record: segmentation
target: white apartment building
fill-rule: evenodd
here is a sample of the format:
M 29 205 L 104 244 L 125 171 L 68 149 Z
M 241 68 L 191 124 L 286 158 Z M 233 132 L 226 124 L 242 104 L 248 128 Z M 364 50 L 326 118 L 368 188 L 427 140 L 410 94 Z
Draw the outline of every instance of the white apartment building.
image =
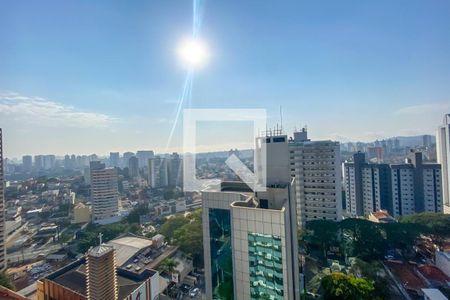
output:
M 414 214 L 415 212 L 414 180 L 414 168 L 410 165 L 391 165 L 392 190 L 393 210 L 393 216 L 398 217 L 404 215 Z
M 4 190 L 4 177 L 3 170 L 4 172 L 3 159 L 3 153 L 2 134 L 2 130 L 0 127 L 0 271 L 5 271 L 7 266 L 5 242 L 6 238 L 5 221 L 5 211 Z
M 363 200 L 363 214 L 368 215 L 373 212 L 377 211 L 381 209 L 380 183 L 379 168 L 365 167 L 362 170 L 362 176 L 363 186 L 362 190 Z
M 357 185 L 356 182 L 356 178 L 357 178 L 355 174 L 356 170 L 355 166 L 353 164 L 349 165 L 344 162 L 343 173 L 344 183 L 346 198 L 346 215 L 350 217 L 354 217 L 358 215 L 356 208 L 357 204 L 357 199 L 356 195 L 357 193 L 356 189 Z
M 419 212 L 438 212 L 442 211 L 441 176 L 440 165 L 436 164 L 422 163 L 422 153 L 418 152 L 411 152 L 408 156 L 407 161 L 403 164 L 373 164 L 365 162 L 365 153 L 354 153 L 352 162 L 347 162 L 343 163 L 344 175 L 343 174 L 346 197 L 346 215 L 350 217 L 362 216 L 366 216 L 381 209 L 386 210 L 394 217 L 411 214 Z
M 424 164 L 423 169 L 423 183 L 424 211 L 431 212 L 443 212 L 442 186 L 442 172 L 439 167 L 433 167 L 436 165 L 429 166 Z
M 104 164 L 97 161 L 90 162 L 91 199 L 92 205 L 92 213 L 93 221 L 97 223 L 102 223 L 108 220 L 114 220 L 117 218 L 119 210 L 118 174 L 116 168 L 106 168 Z
M 290 166 L 291 176 L 296 178 L 295 185 L 298 224 L 302 226 L 308 221 L 322 219 L 337 221 L 342 220 L 342 195 L 340 146 L 338 142 L 330 141 L 310 141 L 307 137 L 307 133 L 304 128 L 301 132 L 294 133 L 294 138 L 289 141 Z
M 436 136 L 437 163 L 441 164 L 442 174 L 442 192 L 444 208 L 444 212 L 450 213 L 450 114 L 445 114 L 443 125 L 438 128 Z
M 161 158 L 159 155 L 148 160 L 148 183 L 151 188 L 158 188 L 167 187 L 169 182 L 168 179 L 168 164 L 166 158 Z

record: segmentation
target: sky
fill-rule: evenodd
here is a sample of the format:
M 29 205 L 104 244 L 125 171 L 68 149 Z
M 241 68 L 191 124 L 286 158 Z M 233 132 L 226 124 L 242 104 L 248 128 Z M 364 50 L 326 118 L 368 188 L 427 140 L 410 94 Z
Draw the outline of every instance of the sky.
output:
M 202 15 L 198 36 L 208 45 L 210 56 L 208 64 L 194 72 L 189 100 L 184 102 L 182 108 L 266 108 L 270 127 L 280 122 L 279 111 L 282 106 L 284 131 L 288 134 L 306 124 L 311 139 L 333 139 L 341 141 L 369 141 L 379 138 L 404 135 L 433 134 L 450 108 L 450 2 L 446 0 L 406 0 L 348 1 L 296 0 L 292 1 L 252 0 L 240 1 L 196 0 Z M 49 1 L 1 0 L 0 5 L 0 126 L 3 130 L 4 153 L 8 157 L 19 157 L 25 154 L 105 154 L 111 151 L 135 151 L 141 149 L 152 149 L 159 153 L 182 150 L 181 120 L 175 127 L 173 137 L 169 140 L 188 71 L 176 55 L 181 41 L 192 36 L 193 2 L 186 0 L 135 1 L 103 0 Z M 202 131 L 202 149 L 216 150 L 235 145 L 245 147 L 242 136 L 247 136 L 251 129 L 239 130 L 238 126 L 224 127 L 213 126 Z

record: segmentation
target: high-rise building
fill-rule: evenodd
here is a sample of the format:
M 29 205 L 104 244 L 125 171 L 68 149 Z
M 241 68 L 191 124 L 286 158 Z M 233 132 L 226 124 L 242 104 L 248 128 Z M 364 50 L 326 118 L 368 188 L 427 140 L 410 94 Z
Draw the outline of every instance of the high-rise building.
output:
M 151 188 L 159 188 L 168 186 L 168 164 L 166 158 L 161 158 L 159 155 L 148 160 L 148 183 Z
M 70 156 L 67 153 L 64 157 L 64 167 L 67 171 L 68 170 L 73 168 Z
M 422 158 L 422 153 L 412 150 L 408 155 L 406 163 L 402 165 L 391 165 L 392 181 L 393 216 L 396 217 L 412 213 L 429 212 L 442 212 L 442 174 L 440 164 L 423 163 Z
M 173 153 L 170 157 L 168 161 L 168 185 L 172 187 L 181 187 L 182 185 L 182 161 L 178 153 Z
M 344 164 L 344 181 L 346 197 L 346 211 L 348 215 L 352 216 L 363 215 L 362 185 L 362 166 L 365 162 L 365 154 L 360 152 L 353 155 L 353 162 L 348 162 Z
M 137 151 L 136 156 L 138 158 L 139 164 L 139 168 L 144 168 L 148 167 L 148 160 L 154 157 L 154 152 L 150 150 L 139 150 L 141 151 Z
M 385 148 L 381 147 L 367 147 L 368 158 L 371 160 L 375 160 L 377 162 L 382 162 L 384 159 Z
M 139 166 L 137 157 L 133 156 L 129 158 L 128 163 L 128 168 L 129 176 L 133 179 L 137 179 L 139 176 Z
M 44 155 L 43 160 L 43 168 L 46 170 L 51 170 L 55 168 L 56 163 L 56 159 L 55 155 Z
M 439 127 L 437 132 L 436 139 L 437 161 L 441 165 L 442 171 L 442 185 L 443 195 L 444 211 L 450 213 L 450 114 L 446 114 L 444 117 L 443 125 Z
M 397 150 L 401 148 L 401 144 L 399 139 L 397 138 L 395 138 L 394 141 L 394 149 L 395 149 Z
M 83 170 L 83 175 L 85 184 L 90 185 L 91 183 L 91 176 L 90 167 L 84 167 Z
M 386 210 L 395 217 L 421 212 L 442 212 L 441 179 L 440 165 L 436 164 L 422 163 L 422 153 L 412 151 L 408 156 L 406 164 L 372 164 L 366 162 L 364 153 L 357 153 L 353 155 L 353 162 L 344 162 L 344 181 L 346 197 L 346 214 L 351 217 L 364 216 L 381 209 Z
M 322 219 L 337 221 L 342 220 L 342 195 L 340 146 L 338 142 L 330 141 L 312 141 L 308 139 L 306 128 L 294 133 L 294 138 L 289 141 L 290 167 L 291 175 L 296 178 L 295 185 L 297 201 L 297 213 L 298 223 L 301 227 L 308 221 Z
M 34 167 L 36 171 L 42 171 L 44 168 L 44 156 L 42 155 L 35 155 L 34 158 Z
M 25 155 L 22 157 L 22 161 L 23 171 L 27 172 L 31 172 L 33 167 L 32 158 L 32 156 L 30 155 Z
M 116 168 L 106 168 L 104 164 L 97 161 L 90 162 L 91 199 L 92 205 L 92 213 L 93 221 L 97 223 L 108 222 L 107 220 L 113 220 L 118 214 L 119 203 L 118 202 L 118 176 Z
M 368 215 L 372 212 L 384 209 L 392 213 L 391 171 L 388 164 L 370 164 L 366 162 L 365 153 L 358 152 L 353 155 L 353 162 L 344 162 L 344 183 L 346 198 L 346 215 L 352 217 Z
M 3 153 L 2 134 L 2 130 L 0 127 L 0 272 L 5 271 L 7 262 L 6 259 L 5 240 L 6 242 L 5 229 L 5 210 L 4 189 L 4 177 L 3 170 L 4 172 L 3 157 Z
M 423 135 L 423 146 L 426 147 L 430 147 L 432 144 L 432 136 L 430 135 Z
M 122 157 L 122 161 L 121 166 L 124 167 L 128 167 L 129 165 L 129 159 L 134 156 L 136 155 L 132 152 L 124 152 Z
M 86 272 L 87 298 L 89 300 L 109 299 L 113 300 L 118 299 L 116 268 L 115 251 L 113 247 L 104 244 L 100 244 L 94 248 L 89 250 L 86 256 L 87 268 Z
M 110 167 L 119 167 L 120 160 L 120 156 L 119 152 L 110 152 L 109 163 Z
M 268 136 L 257 139 L 257 145 L 264 145 L 255 152 L 261 153 L 260 149 L 264 147 L 267 155 L 266 174 L 266 184 L 267 188 L 265 192 L 254 192 L 243 182 L 222 182 L 219 188 L 212 187 L 202 192 L 203 206 L 203 229 L 206 289 L 206 299 L 214 299 L 219 290 L 228 289 L 228 293 L 234 293 L 234 299 L 299 299 L 300 284 L 298 263 L 296 207 L 293 183 L 297 178 L 291 180 L 289 169 L 289 154 L 287 137 L 283 135 Z M 258 163 L 257 168 L 264 168 Z

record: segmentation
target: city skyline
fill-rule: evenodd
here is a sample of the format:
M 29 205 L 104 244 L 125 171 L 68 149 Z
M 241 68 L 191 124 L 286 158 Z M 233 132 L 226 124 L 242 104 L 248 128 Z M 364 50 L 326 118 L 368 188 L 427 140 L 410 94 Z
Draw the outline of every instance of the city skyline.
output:
M 14 156 L 4 157 L 11 163 L 22 163 L 24 158 L 27 159 L 31 158 L 33 165 L 35 157 L 39 157 L 54 156 L 55 159 L 63 161 L 66 156 L 87 157 L 96 157 L 96 160 L 102 160 L 100 161 L 110 160 L 110 154 L 118 154 L 120 159 L 124 158 L 124 154 L 133 154 L 134 157 L 138 152 L 145 151 L 143 152 L 149 151 L 154 152 L 155 157 L 168 157 L 175 153 L 180 155 L 184 155 L 184 152 L 180 151 L 156 152 L 151 149 L 138 148 L 136 149 L 129 149 L 127 148 L 123 151 L 115 151 L 111 150 L 105 153 L 89 153 L 91 152 L 83 153 L 30 153 Z M 405 148 L 411 147 L 413 148 L 419 146 L 420 142 L 417 142 L 414 146 L 412 141 L 417 140 L 426 136 L 430 136 L 433 140 L 431 145 L 435 146 L 436 135 L 430 134 L 431 135 L 425 134 L 424 135 L 404 136 L 395 136 L 378 139 L 364 142 L 360 141 L 342 141 L 334 140 L 335 142 L 339 142 L 341 146 L 347 147 L 348 144 L 352 144 L 355 147 L 360 144 L 366 146 L 366 147 L 371 145 L 375 147 L 377 143 L 381 143 L 384 141 L 394 141 L 400 139 L 413 139 L 406 144 L 401 146 Z M 235 149 L 239 151 L 254 151 L 255 144 L 245 143 L 235 143 L 233 144 L 219 144 L 217 148 L 210 149 L 200 146 L 196 154 L 204 154 L 225 153 Z M 302 130 L 295 131 L 289 132 L 281 131 L 289 137 L 294 138 L 294 133 Z M 333 141 L 332 139 L 328 139 L 320 141 Z M 204 142 L 206 137 L 201 137 Z
M 211 53 L 210 63 L 194 75 L 191 103 L 185 103 L 185 107 L 208 108 L 265 108 L 269 113 L 268 124 L 279 123 L 279 106 L 283 107 L 284 128 L 289 131 L 307 124 L 316 139 L 367 141 L 385 137 L 435 133 L 444 112 L 450 111 L 450 65 L 446 55 L 450 50 L 450 38 L 445 30 L 450 24 L 447 14 L 450 4 L 445 1 L 426 3 L 420 1 L 392 3 L 388 1 L 355 4 L 348 1 L 332 4 L 290 2 L 275 6 L 253 1 L 237 5 L 236 3 L 201 2 L 203 11 L 203 24 L 198 35 L 208 43 Z M 0 113 L 0 126 L 8 143 L 4 151 L 6 157 L 43 153 L 105 153 L 130 149 L 152 149 L 159 153 L 181 152 L 181 131 L 178 123 L 171 143 L 166 146 L 175 117 L 186 71 L 180 64 L 176 51 L 179 43 L 192 32 L 192 6 L 190 2 L 168 3 L 140 2 L 130 5 L 107 1 L 86 5 L 70 2 L 43 1 L 34 3 L 6 2 L 0 13 L 0 36 L 6 43 L 0 50 Z

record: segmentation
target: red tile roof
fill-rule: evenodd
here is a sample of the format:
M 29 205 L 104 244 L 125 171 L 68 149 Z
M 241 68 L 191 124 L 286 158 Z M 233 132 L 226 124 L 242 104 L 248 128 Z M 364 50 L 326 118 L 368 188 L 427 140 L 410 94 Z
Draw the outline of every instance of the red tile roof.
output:
M 431 281 L 433 281 L 441 283 L 442 285 L 446 285 L 447 282 L 450 282 L 450 278 L 438 268 L 432 265 L 422 265 L 418 267 L 418 269 L 423 276 L 427 279 Z
M 407 289 L 411 290 L 420 291 L 421 288 L 426 288 L 427 286 L 425 282 L 414 272 L 413 266 L 407 263 L 396 261 L 386 261 L 385 264 L 391 271 L 395 276 L 400 283 Z

